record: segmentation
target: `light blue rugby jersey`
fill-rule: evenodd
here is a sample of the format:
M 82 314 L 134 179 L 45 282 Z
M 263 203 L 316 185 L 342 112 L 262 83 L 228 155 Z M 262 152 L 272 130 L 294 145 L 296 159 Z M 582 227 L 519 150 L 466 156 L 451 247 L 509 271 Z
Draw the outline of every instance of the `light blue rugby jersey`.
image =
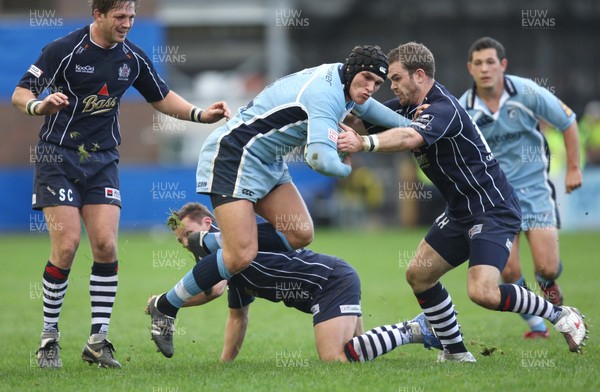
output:
M 572 110 L 545 88 L 540 86 L 532 80 L 511 75 L 505 75 L 504 81 L 505 89 L 500 101 L 500 106 L 497 112 L 492 114 L 480 98 L 476 96 L 475 86 L 463 94 L 459 101 L 467 110 L 480 129 L 495 157 L 499 162 L 508 179 L 513 186 L 518 189 L 531 186 L 542 181 L 548 181 L 549 159 L 546 140 L 538 128 L 539 118 L 554 126 L 561 132 L 565 130 L 575 121 L 576 117 Z
M 410 121 L 391 110 L 372 98 L 368 99 L 363 105 L 357 105 L 352 101 L 346 102 L 341 77 L 343 63 L 332 63 L 306 69 L 281 78 L 269 85 L 223 126 L 215 130 L 217 140 L 221 140 L 224 136 L 244 150 L 244 154 L 253 154 L 266 164 L 280 160 L 282 156 L 308 143 L 308 156 L 316 157 L 314 161 L 308 163 L 316 170 L 326 175 L 347 176 L 352 169 L 340 161 L 337 155 L 338 122 L 341 122 L 350 111 L 371 123 L 380 125 L 388 128 L 408 125 Z M 319 145 L 318 154 L 311 154 L 311 148 Z

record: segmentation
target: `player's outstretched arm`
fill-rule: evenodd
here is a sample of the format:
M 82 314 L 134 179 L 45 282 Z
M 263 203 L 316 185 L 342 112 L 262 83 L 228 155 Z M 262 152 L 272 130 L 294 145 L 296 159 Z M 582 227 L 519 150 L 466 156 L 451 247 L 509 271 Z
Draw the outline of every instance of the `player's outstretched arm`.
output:
M 51 115 L 56 113 L 69 105 L 68 97 L 62 93 L 56 93 L 48 95 L 44 100 L 38 100 L 36 96 L 28 89 L 21 87 L 16 87 L 12 97 L 12 104 L 24 113 L 31 115 Z
M 341 124 L 341 126 L 346 132 L 340 134 L 338 140 L 338 150 L 342 152 L 354 153 L 362 151 L 371 151 L 390 152 L 410 150 L 422 146 L 425 142 L 422 136 L 412 128 L 408 127 L 400 128 L 393 128 L 377 134 L 366 136 L 361 136 L 345 125 Z
M 221 362 L 229 362 L 234 360 L 240 351 L 245 337 L 248 321 L 249 308 L 250 304 L 243 307 L 235 309 L 231 308 L 229 310 L 229 316 L 226 323 L 225 338 L 224 345 L 221 357 Z
M 214 123 L 224 118 L 229 119 L 231 115 L 230 111 L 226 102 L 222 101 L 214 103 L 205 109 L 201 109 L 196 107 L 190 103 L 173 91 L 169 91 L 165 98 L 159 101 L 150 103 L 157 111 L 181 120 L 191 121 L 205 123 Z
M 362 105 L 355 105 L 354 112 L 363 120 L 375 125 L 378 125 L 386 128 L 403 127 L 407 127 L 411 122 L 411 121 L 383 104 L 373 99 L 369 99 Z

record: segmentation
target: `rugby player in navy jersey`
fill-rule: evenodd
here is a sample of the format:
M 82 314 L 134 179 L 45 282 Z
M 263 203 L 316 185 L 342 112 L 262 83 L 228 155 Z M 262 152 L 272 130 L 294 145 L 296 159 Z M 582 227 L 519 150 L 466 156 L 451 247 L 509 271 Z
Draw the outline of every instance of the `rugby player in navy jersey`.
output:
M 309 68 L 281 78 L 263 90 L 224 125 L 216 129 L 205 141 L 200 152 L 196 177 L 198 193 L 210 195 L 212 206 L 221 232 L 222 244 L 218 246 L 213 233 L 201 233 L 202 248 L 208 253 L 182 279 L 186 284 L 186 292 L 178 292 L 173 288 L 157 300 L 159 312 L 174 318 L 180 306 L 190 297 L 247 268 L 257 254 L 259 241 L 270 242 L 277 250 L 286 251 L 300 248 L 309 244 L 314 236 L 313 224 L 305 204 L 293 182 L 283 156 L 297 148 L 306 148 L 306 161 L 314 170 L 326 175 L 344 177 L 351 172 L 349 155 L 342 161 L 337 151 L 338 125 L 351 110 L 361 118 L 387 128 L 410 123 L 407 119 L 386 107 L 371 97 L 384 81 L 388 68 L 387 58 L 378 46 L 356 46 L 344 63 L 331 63 Z M 267 222 L 257 225 L 256 214 L 260 215 Z M 280 223 L 291 220 L 295 225 L 284 225 Z
M 107 337 L 110 318 L 117 290 L 117 235 L 121 204 L 118 169 L 119 154 L 117 148 L 121 141 L 118 117 L 121 97 L 130 86 L 134 86 L 156 110 L 182 120 L 211 123 L 230 116 L 226 102 L 216 102 L 204 110 L 197 108 L 169 89 L 157 73 L 147 55 L 125 37 L 134 24 L 137 0 L 92 0 L 93 22 L 47 45 L 19 82 L 12 97 L 13 105 L 28 115 L 45 117 L 37 147 L 32 208 L 43 211 L 46 221 L 54 223 L 48 226 L 52 252 L 43 272 L 43 327 L 40 347 L 37 353 L 38 366 L 44 368 L 59 368 L 63 365 L 59 355 L 59 316 L 68 283 L 68 277 L 80 240 L 82 219 L 88 234 L 94 260 L 90 280 L 91 312 L 91 332 L 82 354 L 83 360 L 101 367 L 122 367 L 113 355 L 114 347 Z M 50 94 L 42 100 L 36 99 L 48 87 Z
M 476 125 L 455 98 L 434 79 L 435 64 L 433 55 L 424 45 L 412 42 L 400 46 L 389 53 L 390 68 L 388 76 L 392 83 L 391 87 L 397 98 L 388 104 L 405 116 L 411 115 L 421 104 L 429 104 L 408 127 L 393 128 L 383 132 L 361 137 L 348 127 L 338 140 L 338 149 L 345 152 L 371 151 L 390 152 L 411 150 L 423 171 L 440 191 L 447 203 L 445 212 L 437 218 L 429 231 L 419 245 L 414 258 L 406 271 L 406 277 L 420 305 L 444 347 L 438 357 L 438 361 L 477 362 L 464 345 L 450 296 L 439 280 L 445 273 L 469 260 L 467 288 L 470 299 L 486 309 L 536 315 L 548 319 L 565 338 L 572 352 L 579 351 L 588 333 L 580 312 L 576 308 L 555 305 L 523 287 L 513 284 L 498 284 L 501 272 L 506 264 L 515 236 L 520 231 L 521 217 L 518 199 Z
M 382 342 L 373 350 L 361 355 L 354 351 L 344 351 L 345 345 L 352 337 L 363 334 L 360 299 L 361 295 L 361 284 L 356 271 L 347 263 L 339 258 L 306 250 L 287 251 L 267 250 L 268 243 L 260 241 L 257 256 L 247 269 L 231 277 L 229 281 L 223 280 L 210 289 L 192 297 L 185 302 L 184 307 L 201 305 L 221 296 L 228 285 L 229 315 L 225 330 L 225 339 L 220 361 L 231 361 L 236 358 L 244 340 L 249 317 L 249 307 L 256 297 L 275 302 L 282 302 L 287 306 L 313 315 L 315 340 L 319 358 L 324 361 L 366 361 L 388 352 L 401 345 L 413 343 L 423 343 L 426 348 L 441 346 L 422 313 L 412 320 L 373 329 L 364 335 Z M 213 224 L 214 217 L 206 207 L 198 203 L 188 203 L 170 216 L 168 223 L 183 246 L 192 252 L 197 260 L 204 254 L 200 249 L 200 231 L 219 232 Z M 173 342 L 174 318 L 163 315 L 156 308 L 157 296 L 151 296 L 146 312 L 152 316 L 151 336 L 160 351 L 168 358 L 172 357 L 174 352 Z

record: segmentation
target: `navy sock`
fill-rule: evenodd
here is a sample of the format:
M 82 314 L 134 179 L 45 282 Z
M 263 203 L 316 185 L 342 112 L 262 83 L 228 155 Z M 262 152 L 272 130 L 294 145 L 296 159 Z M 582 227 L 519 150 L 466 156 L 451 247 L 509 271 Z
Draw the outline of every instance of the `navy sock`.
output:
M 266 222 L 264 223 L 260 223 L 257 225 L 258 237 L 258 249 L 262 251 L 282 252 L 289 251 L 293 250 L 286 238 L 281 232 L 276 230 L 270 223 Z
M 221 281 L 226 278 L 221 275 L 218 265 L 217 253 L 209 255 L 200 262 L 195 265 L 192 271 L 196 284 L 201 288 L 210 288 Z

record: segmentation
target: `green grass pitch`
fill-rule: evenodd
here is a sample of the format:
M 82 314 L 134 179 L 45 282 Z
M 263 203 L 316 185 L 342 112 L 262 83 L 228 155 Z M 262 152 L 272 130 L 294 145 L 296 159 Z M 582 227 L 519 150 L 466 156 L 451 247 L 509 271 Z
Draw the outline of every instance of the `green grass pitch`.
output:
M 319 361 L 314 345 L 311 316 L 259 299 L 251 306 L 249 327 L 243 349 L 235 363 L 221 364 L 219 360 L 227 311 L 226 297 L 202 307 L 181 310 L 176 324 L 175 357 L 167 359 L 157 352 L 149 338 L 149 317 L 142 313 L 148 296 L 169 289 L 193 264 L 192 258 L 168 234 L 122 233 L 119 242 L 119 287 L 109 335 L 117 350 L 116 356 L 123 366 L 119 371 L 87 366 L 79 357 L 89 332 L 90 308 L 88 291 L 91 254 L 84 238 L 72 271 L 60 321 L 63 370 L 37 370 L 35 359 L 42 324 L 41 273 L 50 248 L 47 234 L 3 235 L 0 241 L 3 258 L 0 289 L 2 294 L 0 390 L 95 390 L 171 392 L 210 390 L 277 391 L 476 391 L 599 390 L 600 341 L 593 325 L 600 315 L 597 292 L 600 286 L 599 233 L 584 233 L 562 233 L 560 251 L 566 266 L 560 281 L 567 303 L 579 307 L 586 315 L 592 331 L 583 355 L 570 353 L 564 339 L 552 329 L 550 338 L 544 341 L 525 341 L 521 336 L 527 327 L 517 315 L 483 310 L 469 301 L 466 291 L 466 265 L 451 272 L 442 280 L 454 299 L 467 346 L 479 360 L 477 364 L 435 364 L 437 351 L 428 351 L 417 345 L 404 346 L 368 364 L 324 364 Z M 341 256 L 356 268 L 362 280 L 364 322 L 366 329 L 411 318 L 420 311 L 404 277 L 404 271 L 423 234 L 424 230 L 359 232 L 318 230 L 312 250 Z M 522 254 L 527 281 L 534 283 L 530 254 L 524 244 Z

